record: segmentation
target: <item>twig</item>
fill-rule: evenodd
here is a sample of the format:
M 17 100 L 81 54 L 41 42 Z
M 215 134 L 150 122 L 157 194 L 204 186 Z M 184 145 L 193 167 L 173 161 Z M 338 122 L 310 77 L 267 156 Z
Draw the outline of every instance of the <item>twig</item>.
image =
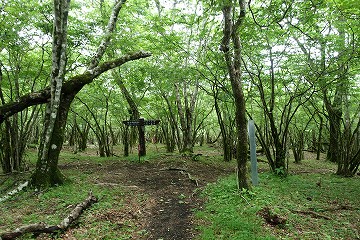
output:
M 309 211 L 295 210 L 289 210 L 292 212 L 303 214 L 310 215 L 315 218 L 322 218 L 328 220 L 333 220 L 330 217 L 323 215 L 313 211 Z

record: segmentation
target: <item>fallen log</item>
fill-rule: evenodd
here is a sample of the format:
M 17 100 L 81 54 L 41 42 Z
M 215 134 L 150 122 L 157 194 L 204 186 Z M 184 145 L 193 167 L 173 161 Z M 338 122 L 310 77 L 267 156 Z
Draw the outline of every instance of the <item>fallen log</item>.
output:
M 2 202 L 6 200 L 12 196 L 18 193 L 24 189 L 26 187 L 27 187 L 29 182 L 27 181 L 21 184 L 19 184 L 19 186 L 15 189 L 9 192 L 2 197 L 0 197 L 0 202 Z
M 98 201 L 96 197 L 90 192 L 88 197 L 82 202 L 77 205 L 66 218 L 63 219 L 61 223 L 57 225 L 49 226 L 43 222 L 22 226 L 10 232 L 6 232 L 0 235 L 0 239 L 3 240 L 14 239 L 24 234 L 29 233 L 33 233 L 37 235 L 41 233 L 53 233 L 59 231 L 63 231 L 70 227 L 71 224 L 80 217 L 81 213 L 87 208 Z

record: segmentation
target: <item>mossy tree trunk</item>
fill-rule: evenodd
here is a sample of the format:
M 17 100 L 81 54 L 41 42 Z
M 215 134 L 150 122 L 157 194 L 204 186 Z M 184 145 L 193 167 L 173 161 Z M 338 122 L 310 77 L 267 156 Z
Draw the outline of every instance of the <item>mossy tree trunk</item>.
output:
M 239 6 L 233 6 L 228 1 L 222 9 L 224 20 L 223 37 L 221 45 L 221 49 L 224 53 L 225 60 L 226 62 L 232 88 L 232 92 L 234 97 L 236 110 L 235 114 L 236 126 L 237 129 L 236 134 L 237 145 L 236 152 L 238 185 L 239 189 L 249 189 L 249 185 L 247 176 L 248 145 L 245 100 L 243 91 L 242 80 L 241 51 L 241 45 L 239 33 L 239 29 L 243 22 L 246 13 L 245 9 L 246 3 L 244 0 L 239 0 Z M 240 11 L 236 17 L 236 7 L 240 7 Z
M 58 164 L 59 156 L 63 143 L 65 130 L 69 108 L 71 103 L 73 100 L 76 93 L 66 96 L 62 95 L 62 98 L 54 124 L 54 128 L 50 138 L 50 142 L 49 143 L 51 147 L 48 150 L 44 158 L 40 156 L 45 149 L 39 150 L 39 156 L 38 161 L 36 165 L 36 169 L 31 178 L 31 185 L 37 187 L 43 188 L 58 185 L 64 183 L 65 178 L 63 174 L 59 171 Z M 43 148 L 43 144 L 41 144 L 40 148 Z

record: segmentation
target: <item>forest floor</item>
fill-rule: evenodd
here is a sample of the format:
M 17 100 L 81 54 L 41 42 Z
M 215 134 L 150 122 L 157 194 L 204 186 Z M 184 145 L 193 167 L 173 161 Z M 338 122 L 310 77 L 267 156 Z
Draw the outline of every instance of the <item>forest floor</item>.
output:
M 314 161 L 312 153 L 306 153 L 306 158 L 301 165 L 290 164 L 290 177 L 285 179 L 275 178 L 269 173 L 267 163 L 259 162 L 261 185 L 241 197 L 236 190 L 235 171 L 235 162 L 226 163 L 222 161 L 219 149 L 211 147 L 196 148 L 196 153 L 203 154 L 196 159 L 176 154 L 166 154 L 163 149 L 153 146 L 149 150 L 147 156 L 140 159 L 134 154 L 127 158 L 121 157 L 101 158 L 96 156 L 96 149 L 89 149 L 85 152 L 74 154 L 66 147 L 60 157 L 60 168 L 69 180 L 65 185 L 39 192 L 27 190 L 0 203 L 0 234 L 31 223 L 45 222 L 50 225 L 58 224 L 76 205 L 84 200 L 90 190 L 98 198 L 98 202 L 85 211 L 77 222 L 65 232 L 56 235 L 42 234 L 36 239 L 147 239 L 151 240 L 216 239 L 359 239 L 360 225 L 360 207 L 359 175 L 349 180 L 333 176 L 336 166 L 322 161 Z M 4 194 L 29 177 L 29 173 L 10 176 L 0 174 L 0 194 Z M 260 214 L 267 208 L 287 219 L 286 228 L 268 225 Z M 28 153 L 30 167 L 33 167 L 36 151 Z M 34 237 L 28 234 L 19 239 L 27 239 Z
M 100 216 L 98 220 L 109 220 L 122 226 L 126 222 L 130 222 L 146 233 L 143 237 L 135 234 L 132 238 L 139 239 L 164 239 L 168 240 L 191 239 L 197 234 L 193 226 L 193 218 L 192 214 L 195 209 L 200 209 L 203 203 L 203 199 L 199 198 L 200 190 L 210 182 L 215 182 L 218 177 L 227 175 L 235 170 L 229 167 L 225 168 L 193 161 L 189 158 L 169 155 L 163 155 L 161 159 L 141 162 L 115 161 L 109 162 L 100 166 L 97 164 L 84 164 L 80 162 L 76 162 L 62 166 L 61 169 L 75 168 L 82 172 L 95 172 L 98 176 L 93 179 L 93 184 L 110 188 L 119 187 L 123 188 L 127 193 L 123 196 L 123 200 L 128 207 L 119 211 L 118 209 L 110 209 L 104 214 Z M 146 196 L 140 203 L 136 196 Z
M 164 239 L 168 240 L 191 239 L 198 234 L 194 225 L 194 211 L 202 208 L 204 200 L 200 195 L 202 190 L 208 183 L 216 181 L 219 177 L 228 175 L 234 172 L 234 163 L 213 164 L 211 159 L 218 159 L 218 149 L 207 149 L 203 156 L 197 158 L 208 159 L 204 161 L 194 161 L 191 157 L 169 154 L 151 155 L 140 159 L 134 154 L 126 160 L 120 160 L 116 157 L 108 158 L 102 158 L 96 157 L 96 149 L 90 149 L 84 153 L 74 154 L 69 149 L 61 155 L 59 167 L 62 171 L 71 181 L 70 185 L 75 186 L 75 190 L 66 191 L 79 191 L 83 196 L 90 188 L 95 196 L 100 192 L 99 201 L 100 208 L 92 214 L 58 237 L 62 239 L 146 239 L 153 240 Z M 29 199 L 29 193 L 22 194 L 5 202 L 5 208 L 0 209 L 0 215 L 10 214 L 6 209 L 13 213 L 0 221 L 0 232 L 12 230 L 27 223 L 44 221 L 53 224 L 59 223 L 61 217 L 75 205 L 75 201 L 81 202 L 80 198 L 74 201 L 74 196 L 64 193 L 60 190 L 30 194 L 30 198 L 35 203 L 17 209 L 13 203 Z M 4 193 L 28 177 L 29 173 L 24 175 L 17 175 L 11 180 L 6 176 L 0 176 L 0 193 Z M 42 234 L 36 239 L 49 239 L 54 236 Z M 57 217 L 51 217 L 64 207 L 67 209 Z M 94 229 L 101 227 L 98 233 L 88 231 L 89 225 Z M 47 204 L 45 199 L 55 197 L 52 195 L 58 195 Z M 54 204 L 61 205 L 54 208 Z M 37 201 L 39 206 L 35 206 Z M 107 231 L 103 229 L 111 228 Z

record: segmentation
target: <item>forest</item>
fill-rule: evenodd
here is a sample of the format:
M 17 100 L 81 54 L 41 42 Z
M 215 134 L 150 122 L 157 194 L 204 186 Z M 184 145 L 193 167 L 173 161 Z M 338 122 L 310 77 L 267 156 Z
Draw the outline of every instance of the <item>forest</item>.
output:
M 0 4 L 0 216 L 0 239 L 26 238 L 98 239 L 360 239 L 360 170 L 360 6 L 356 0 L 312 0 L 308 1 L 270 0 L 265 1 L 163 0 L 146 1 L 138 0 L 3 0 Z M 253 168 L 250 164 L 250 155 L 259 175 L 259 184 L 254 184 Z M 248 135 L 249 121 L 254 124 L 256 140 Z M 256 148 L 250 149 L 251 141 L 256 142 Z

